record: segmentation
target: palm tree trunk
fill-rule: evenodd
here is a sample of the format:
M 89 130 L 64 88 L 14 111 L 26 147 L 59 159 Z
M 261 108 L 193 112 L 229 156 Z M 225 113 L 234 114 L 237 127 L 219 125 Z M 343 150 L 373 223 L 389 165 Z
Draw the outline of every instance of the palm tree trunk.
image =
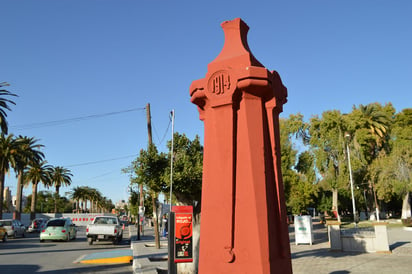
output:
M 4 186 L 5 174 L 3 171 L 0 175 L 0 219 L 4 218 L 2 217 L 3 209 L 4 193 Z
M 21 220 L 22 204 L 22 198 L 23 180 L 23 172 L 21 171 L 18 172 L 17 185 L 16 204 L 15 218 L 19 220 Z
M 56 186 L 55 201 L 54 201 L 55 203 L 55 207 L 54 212 L 57 213 L 58 213 L 57 210 L 57 205 L 59 197 L 59 186 Z
M 32 186 L 32 194 L 31 207 L 30 220 L 34 220 L 35 218 L 36 212 L 37 194 L 37 187 L 38 183 L 33 183 Z

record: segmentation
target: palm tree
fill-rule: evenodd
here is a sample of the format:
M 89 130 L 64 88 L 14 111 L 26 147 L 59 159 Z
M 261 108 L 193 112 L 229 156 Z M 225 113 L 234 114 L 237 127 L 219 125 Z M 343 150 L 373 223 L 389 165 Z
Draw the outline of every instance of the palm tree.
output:
M 378 216 L 379 208 L 374 184 L 371 179 L 372 175 L 368 170 L 372 162 L 377 159 L 381 151 L 388 149 L 389 135 L 390 127 L 392 123 L 392 116 L 395 111 L 391 104 L 384 107 L 377 103 L 373 103 L 365 106 L 361 104 L 358 109 L 354 109 L 350 117 L 354 122 L 353 135 L 354 151 L 358 156 L 357 158 L 361 159 L 357 173 L 360 174 L 364 174 L 363 179 L 364 186 L 369 185 L 373 192 L 375 207 Z
M 12 134 L 5 136 L 2 133 L 0 136 L 0 220 L 2 217 L 3 208 L 4 192 L 5 174 L 9 172 L 10 168 L 10 165 L 15 165 L 17 158 L 17 150 L 18 152 L 16 141 Z
M 76 201 L 76 213 L 80 213 L 80 200 L 83 200 L 84 198 L 85 192 L 84 187 L 82 187 L 78 186 L 73 189 L 73 191 L 71 191 L 70 198 Z
M 91 189 L 90 197 L 91 201 L 91 212 L 95 213 L 96 212 L 97 212 L 98 207 L 98 203 L 101 201 L 102 197 L 101 193 L 96 189 Z
M 24 136 L 20 136 L 16 139 L 17 149 L 17 160 L 14 164 L 13 167 L 17 175 L 17 187 L 15 219 L 16 218 L 20 220 L 20 215 L 22 210 L 21 206 L 22 196 L 22 191 L 24 183 L 24 171 L 26 167 L 35 162 L 39 162 L 44 158 L 44 154 L 38 149 L 44 146 L 36 143 L 38 140 Z
M 92 204 L 95 189 L 87 186 L 85 187 L 84 188 L 84 202 L 85 200 L 84 207 L 84 211 L 87 211 L 87 201 L 89 201 L 90 207 L 89 212 L 92 212 L 93 206 L 93 202 Z
M 390 118 L 391 113 L 385 112 L 383 108 L 379 104 L 375 103 L 374 104 L 360 105 L 358 110 L 354 109 L 353 114 L 355 121 L 355 138 L 357 138 L 356 131 L 364 129 L 368 130 L 370 136 L 373 141 L 369 141 L 369 150 L 365 153 L 369 154 L 368 161 L 369 165 L 372 159 L 377 157 L 379 150 L 385 146 L 388 140 L 387 138 L 388 136 L 390 126 L 392 122 L 391 117 Z
M 71 183 L 71 179 L 72 175 L 69 169 L 59 166 L 55 166 L 57 167 L 52 167 L 51 172 L 51 184 L 53 184 L 56 190 L 55 197 L 55 213 L 57 213 L 57 202 L 59 198 L 59 193 L 60 187 L 65 186 L 69 186 Z
M 51 182 L 50 176 L 52 169 L 51 165 L 47 165 L 47 161 L 40 161 L 42 162 L 34 163 L 32 164 L 27 171 L 25 175 L 25 181 L 27 182 L 31 182 L 32 184 L 32 194 L 31 209 L 31 213 L 30 217 L 32 221 L 35 217 L 36 212 L 37 194 L 37 188 L 39 183 L 41 182 L 46 186 L 50 186 Z
M 7 115 L 6 111 L 4 110 L 8 110 L 11 111 L 9 104 L 11 104 L 15 105 L 16 104 L 12 101 L 3 97 L 4 96 L 18 96 L 4 89 L 0 89 L 0 125 L 1 133 L 7 135 L 8 133 L 8 124 L 6 119 Z M 3 83 L 0 83 L 0 88 L 4 86 L 8 86 L 9 84 L 5 82 L 1 82 Z

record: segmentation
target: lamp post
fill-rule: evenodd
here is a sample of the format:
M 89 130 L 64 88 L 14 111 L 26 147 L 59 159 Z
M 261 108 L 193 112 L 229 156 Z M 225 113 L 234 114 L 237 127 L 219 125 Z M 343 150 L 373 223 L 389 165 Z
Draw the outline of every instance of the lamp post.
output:
M 347 140 L 346 145 L 348 161 L 349 173 L 350 177 L 351 195 L 352 199 L 353 213 L 355 225 L 355 227 L 357 223 L 356 212 L 356 208 L 354 196 L 354 191 L 353 182 L 351 165 L 350 156 L 349 143 L 350 137 L 351 137 L 349 133 L 346 133 L 345 136 Z
M 172 137 L 171 144 L 170 159 L 171 157 L 170 163 L 170 167 L 171 171 L 170 172 L 170 198 L 169 196 L 170 204 L 170 213 L 172 210 L 172 198 L 173 188 L 172 190 L 173 184 L 173 167 L 174 143 L 174 124 L 175 114 L 174 110 L 171 111 L 172 127 Z

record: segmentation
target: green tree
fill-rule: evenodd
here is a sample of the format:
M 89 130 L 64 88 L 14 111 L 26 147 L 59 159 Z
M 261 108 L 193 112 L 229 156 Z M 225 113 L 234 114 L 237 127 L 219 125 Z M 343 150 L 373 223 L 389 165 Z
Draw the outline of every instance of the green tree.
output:
M 71 182 L 71 177 L 73 176 L 70 170 L 61 166 L 57 166 L 55 167 L 51 167 L 51 173 L 50 175 L 51 183 L 55 188 L 56 189 L 55 196 L 55 208 L 54 212 L 57 213 L 58 211 L 58 206 L 57 208 L 59 197 L 60 199 L 59 193 L 60 187 L 65 186 L 70 186 Z
M 25 177 L 26 182 L 31 182 L 32 184 L 32 190 L 31 211 L 31 215 L 30 217 L 32 221 L 35 218 L 37 201 L 37 191 L 38 185 L 41 181 L 45 186 L 50 186 L 51 184 L 51 180 L 50 176 L 52 171 L 52 166 L 48 165 L 46 161 L 40 161 L 42 162 L 32 163 L 32 164 L 27 171 Z
M 152 198 L 153 212 L 153 218 L 155 233 L 155 240 L 156 248 L 160 248 L 160 242 L 158 224 L 157 207 L 156 203 L 157 203 L 159 193 L 165 191 L 165 184 L 163 180 L 163 175 L 166 168 L 168 164 L 167 159 L 164 153 L 159 153 L 155 145 L 150 143 L 147 150 L 141 150 L 139 155 L 135 161 L 133 161 L 132 165 L 135 173 L 135 177 L 133 178 L 132 183 L 146 186 L 149 191 Z
M 54 206 L 54 201 L 53 194 L 49 191 L 39 191 L 37 194 L 36 201 L 37 199 L 36 206 L 36 212 L 45 213 L 49 213 L 53 212 Z M 31 212 L 31 204 L 33 196 L 31 193 L 27 198 L 28 202 L 25 209 L 23 210 L 26 212 Z
M 102 200 L 102 196 L 101 192 L 94 188 L 89 188 L 88 191 L 88 197 L 90 201 L 90 210 L 93 214 L 94 213 L 98 211 L 98 205 L 101 200 Z
M 195 262 L 197 262 L 197 257 L 199 253 L 200 220 L 201 202 L 202 179 L 203 173 L 203 146 L 201 145 L 199 136 L 195 136 L 194 140 L 190 140 L 185 134 L 181 134 L 176 132 L 173 136 L 173 154 L 167 154 L 167 159 L 168 165 L 164 172 L 164 180 L 166 183 L 166 196 L 170 196 L 170 186 L 172 182 L 172 196 L 178 205 L 192 205 L 194 217 L 193 220 L 193 245 Z M 178 271 L 184 273 L 195 272 L 196 264 L 180 264 Z M 171 182 L 171 157 L 173 155 L 173 169 L 172 180 Z M 171 151 L 172 143 L 170 140 L 167 145 L 169 151 Z
M 39 141 L 33 137 L 21 136 L 21 135 L 16 139 L 17 155 L 16 160 L 13 164 L 14 169 L 17 177 L 17 184 L 16 207 L 16 218 L 20 220 L 20 215 L 22 211 L 21 205 L 22 201 L 22 191 L 24 184 L 24 173 L 26 168 L 30 165 L 39 162 L 44 159 L 44 155 L 39 149 L 43 147 L 43 145 L 36 143 Z
M 412 189 L 412 109 L 405 109 L 396 115 L 394 120 L 390 142 L 391 149 L 390 153 L 381 153 L 373 162 L 369 167 L 372 182 L 376 185 L 376 189 L 378 198 L 388 202 L 394 197 L 398 197 L 403 200 L 402 209 L 402 218 L 405 219 L 411 217 L 410 193 Z
M 309 151 L 303 151 L 299 154 L 293 143 L 298 138 L 302 141 L 302 145 L 308 141 L 306 128 L 307 126 L 303 121 L 303 116 L 299 114 L 297 115 L 292 115 L 287 119 L 280 119 L 281 162 L 283 179 L 285 187 L 285 194 L 288 211 L 294 214 L 299 214 L 306 211 L 308 207 L 314 203 L 314 199 L 317 195 L 317 182 L 314 165 L 314 159 Z
M 395 110 L 391 104 L 383 106 L 377 103 L 373 103 L 365 106 L 360 104 L 358 108 L 354 107 L 351 113 L 345 117 L 348 128 L 346 134 L 351 137 L 347 139 L 351 154 L 351 159 L 353 174 L 353 179 L 356 185 L 367 191 L 371 190 L 375 198 L 375 207 L 377 212 L 379 212 L 379 207 L 374 190 L 376 187 L 371 179 L 370 166 L 374 160 L 383 155 L 388 154 L 390 149 L 389 144 L 391 128 L 393 121 Z
M 111 210 L 114 206 L 112 201 L 106 197 L 102 196 L 101 192 L 94 188 L 86 186 L 78 186 L 74 188 L 69 193 L 69 198 L 76 202 L 75 209 L 76 213 L 87 212 L 87 203 L 89 200 L 90 208 L 90 212 L 98 212 L 99 210 L 102 212 L 111 212 Z
M 339 111 L 334 110 L 330 111 L 322 112 L 322 117 L 315 116 L 310 119 L 310 123 L 308 129 L 310 139 L 309 143 L 311 152 L 315 159 L 315 163 L 316 169 L 320 176 L 320 184 L 324 189 L 332 191 L 332 210 L 338 213 L 338 194 L 340 191 L 347 190 L 348 177 L 345 150 L 345 144 L 344 137 L 347 125 L 346 125 L 342 114 Z M 338 219 L 340 220 L 339 214 L 338 215 Z
M 75 187 L 70 193 L 70 198 L 75 201 L 76 204 L 76 208 L 75 209 L 76 213 L 80 213 L 81 209 L 80 208 L 80 200 L 82 200 L 84 196 L 84 188 L 79 186 L 77 187 Z
M 11 111 L 9 104 L 11 104 L 15 105 L 15 103 L 8 99 L 4 97 L 7 96 L 18 96 L 6 90 L 1 88 L 5 86 L 8 86 L 9 84 L 5 82 L 1 82 L 3 83 L 0 83 L 0 124 L 1 134 L 7 135 L 8 133 L 8 123 L 6 119 L 7 117 L 6 109 L 7 110 Z
M 11 166 L 15 166 L 18 159 L 17 160 L 18 152 L 17 154 L 18 149 L 18 145 L 13 135 L 11 134 L 5 137 L 2 133 L 0 136 L 0 202 L 0 220 L 2 217 L 3 208 L 4 194 L 5 176 L 9 171 Z
M 203 146 L 201 145 L 199 136 L 196 136 L 194 140 L 187 139 L 186 134 L 174 133 L 173 148 L 173 159 L 172 192 L 179 204 L 186 205 L 193 205 L 195 214 L 200 213 L 203 167 Z M 163 174 L 163 180 L 166 184 L 165 191 L 166 196 L 168 196 L 170 192 L 171 179 L 170 175 L 171 171 L 171 165 L 167 164 Z M 170 153 L 166 156 L 166 162 L 170 164 Z M 169 141 L 167 145 L 169 151 L 171 151 L 171 141 Z

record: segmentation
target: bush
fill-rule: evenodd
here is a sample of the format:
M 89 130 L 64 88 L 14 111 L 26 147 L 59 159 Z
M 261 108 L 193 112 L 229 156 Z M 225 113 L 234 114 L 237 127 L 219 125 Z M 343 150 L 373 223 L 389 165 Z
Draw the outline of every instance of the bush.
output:
M 412 227 L 412 218 L 410 217 L 406 218 L 408 219 L 402 219 L 402 224 L 407 227 Z

